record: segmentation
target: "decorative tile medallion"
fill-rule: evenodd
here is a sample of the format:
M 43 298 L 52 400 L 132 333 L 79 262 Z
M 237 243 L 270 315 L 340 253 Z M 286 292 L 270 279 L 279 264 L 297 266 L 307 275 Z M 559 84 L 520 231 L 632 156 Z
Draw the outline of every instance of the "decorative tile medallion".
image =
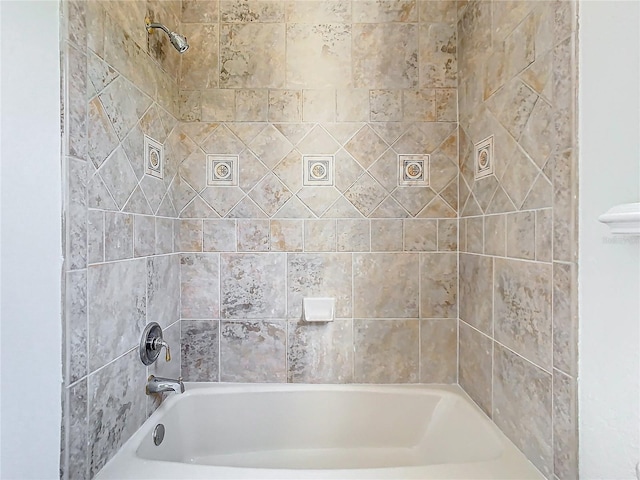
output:
M 207 162 L 207 185 L 212 186 L 238 186 L 238 155 L 222 155 L 210 154 L 206 156 Z
M 304 172 L 303 185 L 308 186 L 333 186 L 333 177 L 334 155 L 303 155 L 303 166 Z
M 493 174 L 494 172 L 493 156 L 494 150 L 493 141 L 494 137 L 492 135 L 475 144 L 475 157 L 474 162 L 475 168 L 475 172 L 474 176 L 476 180 Z
M 164 150 L 163 145 L 149 136 L 144 135 L 144 150 L 145 174 L 161 179 L 163 179 Z
M 426 154 L 398 154 L 398 186 L 429 186 L 429 167 L 430 155 Z

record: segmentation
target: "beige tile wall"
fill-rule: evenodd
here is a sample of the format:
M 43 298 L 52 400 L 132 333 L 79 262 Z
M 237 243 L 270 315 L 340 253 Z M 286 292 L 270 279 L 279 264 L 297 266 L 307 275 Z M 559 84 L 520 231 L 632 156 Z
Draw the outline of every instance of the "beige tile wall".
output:
M 299 0 L 200 0 L 183 2 L 182 22 L 192 48 L 183 57 L 179 76 L 181 132 L 186 160 L 179 168 L 180 181 L 169 190 L 180 218 L 178 240 L 182 256 L 183 374 L 214 381 L 369 382 L 457 382 L 457 221 L 458 201 L 456 5 L 452 2 L 339 0 L 321 1 Z M 398 187 L 398 158 L 400 154 L 430 154 L 430 186 Z M 238 155 L 239 181 L 237 186 L 206 186 L 206 154 Z M 305 154 L 335 155 L 333 186 L 303 186 L 303 158 Z M 324 325 L 310 325 L 300 321 L 304 296 L 335 296 L 337 321 Z
M 164 35 L 147 36 L 144 27 L 145 14 L 175 29 L 180 25 L 181 1 L 71 1 L 61 1 L 62 107 L 64 188 L 65 262 L 63 366 L 63 416 L 61 450 L 61 478 L 92 478 L 156 407 L 156 401 L 143 394 L 148 374 L 180 375 L 180 258 L 174 247 L 174 224 L 178 215 L 167 192 L 183 158 L 180 138 L 175 130 L 180 59 Z M 175 349 L 173 361 L 146 368 L 139 360 L 137 348 L 144 325 L 154 320 L 162 325 L 167 340 Z M 166 160 L 164 181 L 144 174 L 143 143 L 144 133 L 165 145 Z
M 458 2 L 460 161 L 460 289 L 459 383 L 548 478 L 577 478 L 577 343 L 576 238 L 577 179 L 575 110 L 577 69 L 575 57 L 576 39 L 576 3 L 571 1 L 482 1 Z M 495 175 L 474 180 L 474 144 L 493 134 Z

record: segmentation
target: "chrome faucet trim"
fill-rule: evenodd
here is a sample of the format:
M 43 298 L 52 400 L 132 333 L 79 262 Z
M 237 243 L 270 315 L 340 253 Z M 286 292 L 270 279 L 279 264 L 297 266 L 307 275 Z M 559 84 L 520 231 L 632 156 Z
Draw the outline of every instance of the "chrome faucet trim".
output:
M 185 389 L 184 384 L 181 376 L 177 379 L 173 379 L 161 377 L 157 377 L 153 375 L 150 375 L 146 386 L 146 394 L 149 395 L 157 393 L 171 392 L 172 391 L 178 393 L 184 393 Z

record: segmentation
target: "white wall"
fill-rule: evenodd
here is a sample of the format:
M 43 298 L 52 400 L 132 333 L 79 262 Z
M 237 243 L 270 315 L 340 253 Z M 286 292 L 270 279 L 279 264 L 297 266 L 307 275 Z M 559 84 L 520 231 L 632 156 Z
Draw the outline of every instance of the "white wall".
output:
M 580 475 L 582 479 L 635 479 L 635 465 L 640 456 L 640 237 L 615 237 L 609 234 L 607 227 L 597 221 L 597 217 L 616 204 L 640 202 L 640 75 L 640 2 L 584 1 L 580 5 L 580 254 L 579 270 L 580 299 L 579 401 L 580 417 Z
M 61 206 L 59 50 L 59 7 L 57 1 L 2 1 L 0 2 L 1 128 L 0 271 L 1 368 L 0 383 L 1 407 L 0 477 L 4 479 L 58 479 L 61 394 Z

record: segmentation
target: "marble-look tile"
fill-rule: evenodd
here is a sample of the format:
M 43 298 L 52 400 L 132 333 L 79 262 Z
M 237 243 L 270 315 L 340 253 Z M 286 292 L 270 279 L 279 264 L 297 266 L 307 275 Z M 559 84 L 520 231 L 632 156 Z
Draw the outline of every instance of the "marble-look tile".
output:
M 394 252 L 398 252 L 403 250 L 403 223 L 402 219 L 375 219 L 371 221 L 371 250 L 375 252 L 389 251 Z
M 220 351 L 220 380 L 227 382 L 286 382 L 287 377 L 286 356 L 287 323 L 283 320 L 271 320 L 267 321 L 221 321 Z
M 345 148 L 353 157 L 361 165 L 365 168 L 369 168 L 389 147 L 384 141 L 369 125 L 365 125 L 347 144 Z
M 495 263 L 494 293 L 495 303 L 495 333 L 495 339 L 540 366 L 550 370 L 552 366 L 552 320 L 551 316 L 552 286 L 552 265 L 496 258 Z
M 286 7 L 286 21 L 289 23 L 308 23 L 312 24 L 323 23 L 350 23 L 351 19 L 351 0 L 326 0 L 322 1 L 312 0 L 295 0 L 287 2 Z
M 148 321 L 153 321 L 158 322 L 163 329 L 180 319 L 180 255 L 170 255 L 155 256 L 147 259 L 147 315 Z
M 535 212 L 536 216 L 535 221 L 535 238 L 536 260 L 541 261 L 550 262 L 552 259 L 552 210 L 548 209 L 542 209 Z
M 353 379 L 353 321 L 349 319 L 345 320 L 340 319 L 333 322 L 316 324 L 298 321 L 288 322 L 288 382 L 295 383 L 351 383 Z
M 539 99 L 534 106 L 529 119 L 520 140 L 520 144 L 537 165 L 542 168 L 552 152 L 553 146 L 549 140 L 552 136 L 554 132 L 554 114 L 553 107 L 543 99 Z
M 364 253 L 357 253 L 353 255 L 354 293 L 354 317 L 363 318 L 417 318 L 419 313 L 419 254 L 381 253 L 368 254 Z M 385 278 L 386 282 L 380 282 L 379 278 Z
M 180 255 L 181 293 L 181 318 L 202 319 L 219 318 L 220 314 L 219 281 L 220 272 L 219 263 L 219 254 L 203 253 L 201 254 L 184 254 Z
M 100 263 L 104 261 L 104 211 L 88 210 L 87 215 L 87 259 L 89 264 Z
M 145 95 L 121 75 L 111 82 L 98 96 L 111 123 L 119 139 L 123 140 L 129 132 L 132 129 L 152 103 L 152 99 Z
M 255 89 L 241 89 L 236 90 L 235 103 L 235 120 L 239 122 L 251 121 L 256 122 L 266 121 L 268 117 L 269 102 L 268 101 L 268 90 L 264 89 L 257 90 Z
M 82 270 L 66 273 L 64 310 L 65 314 L 66 361 L 65 370 L 65 384 L 70 384 L 86 376 L 88 372 L 87 351 L 87 270 Z
M 413 24 L 354 24 L 352 34 L 353 81 L 355 87 L 368 88 L 414 88 L 418 86 L 418 46 L 416 40 L 418 36 L 418 27 Z M 375 51 L 377 55 L 370 55 Z
M 239 2 L 235 0 L 220 0 L 220 18 L 223 23 L 245 23 L 249 22 L 266 23 L 282 23 L 285 19 L 285 2 L 282 0 L 244 0 Z
M 420 318 L 458 318 L 458 262 L 456 253 L 422 253 L 420 257 L 421 268 L 420 279 Z
M 118 144 L 118 138 L 99 98 L 96 97 L 88 103 L 88 156 L 96 168 L 100 167 Z
M 366 319 L 354 319 L 354 382 L 359 383 L 415 383 L 419 381 L 419 320 L 411 319 L 375 320 Z
M 436 120 L 439 121 L 455 122 L 458 118 L 458 105 L 457 90 L 452 88 L 453 89 L 436 89 L 435 97 L 436 111 Z
M 433 88 L 437 87 L 456 88 L 458 71 L 457 60 L 457 40 L 456 27 L 452 24 L 432 23 L 420 25 L 419 48 L 421 57 L 419 66 L 420 88 Z
M 371 248 L 371 232 L 370 221 L 365 219 L 339 219 L 336 221 L 337 239 L 337 250 L 343 252 L 368 252 Z
M 90 465 L 89 470 L 91 479 L 97 473 L 143 423 L 146 417 L 146 406 L 144 392 L 146 381 L 146 370 L 141 368 L 137 350 L 133 350 L 88 377 L 89 440 L 88 444 Z
M 283 219 L 281 220 L 271 220 L 270 227 L 271 247 L 271 251 L 294 252 L 301 252 L 303 248 L 304 220 Z
M 100 169 L 99 174 L 113 199 L 119 208 L 123 207 L 133 192 L 137 185 L 137 178 L 126 155 L 121 147 L 118 147 L 106 160 Z
M 181 320 L 181 374 L 185 381 L 194 381 L 217 382 L 219 378 L 219 320 Z
M 437 251 L 437 220 L 433 219 L 404 219 L 404 251 Z
M 457 369 L 458 351 L 457 340 L 458 336 L 457 319 L 429 319 L 420 321 L 420 383 L 443 383 L 448 384 L 457 383 Z
M 218 73 L 218 65 L 222 66 L 224 59 L 224 55 L 219 55 L 219 48 L 222 49 L 222 45 L 218 42 L 220 27 L 216 24 L 207 23 L 203 24 L 195 24 L 183 23 L 181 33 L 187 38 L 190 45 L 190 52 L 198 52 L 198 55 L 181 55 L 180 80 L 180 90 L 203 90 L 226 86 L 219 84 Z
M 347 87 L 351 86 L 351 50 L 352 38 L 351 25 L 338 23 L 326 24 L 316 24 L 288 23 L 286 33 L 287 42 L 286 57 L 286 68 L 287 88 L 324 88 Z
M 156 217 L 156 254 L 160 254 L 173 253 L 174 251 L 173 245 L 174 239 L 174 220 L 170 218 L 166 218 Z
M 215 23 L 219 21 L 218 12 L 218 0 L 183 0 L 181 8 L 181 21 L 184 23 Z
M 206 122 L 233 121 L 236 116 L 235 103 L 236 93 L 236 89 L 210 89 L 200 91 L 201 97 L 199 104 L 201 111 L 201 121 Z M 198 121 L 195 118 L 189 121 Z
M 370 120 L 373 122 L 380 122 L 403 121 L 403 90 L 370 90 L 370 96 L 369 100 L 370 108 Z M 409 114 L 411 114 L 411 108 L 409 108 Z
M 382 186 L 372 177 L 368 174 L 363 174 L 345 193 L 345 198 L 354 205 L 363 216 L 369 216 L 385 198 L 387 194 Z
M 427 23 L 455 23 L 457 20 L 457 7 L 460 2 L 423 1 L 418 1 L 419 16 L 420 22 Z
M 493 389 L 493 420 L 501 429 L 544 475 L 548 477 L 553 473 L 552 416 L 552 376 L 510 351 L 496 344 L 494 358 Z
M 251 149 L 261 161 L 269 168 L 273 168 L 290 153 L 293 147 L 289 141 L 271 124 L 261 132 L 249 145 Z
M 577 274 L 575 265 L 553 262 L 553 303 L 552 307 L 553 313 L 553 363 L 554 367 L 574 376 L 577 374 L 578 338 Z
M 470 325 L 489 335 L 493 335 L 493 260 L 488 257 L 466 254 L 460 254 L 460 301 L 460 318 Z
M 133 260 L 96 265 L 88 267 L 87 284 L 88 334 L 89 368 L 94 371 L 138 344 L 140 332 L 144 329 L 146 318 L 146 259 Z
M 336 92 L 336 121 L 341 122 L 365 122 L 370 120 L 370 97 L 369 90 L 365 88 L 339 88 Z
M 438 251 L 458 251 L 458 219 L 438 219 Z
M 87 224 L 87 165 L 85 161 L 81 161 L 67 156 L 65 160 L 67 171 L 67 177 L 66 182 L 67 194 L 65 200 L 67 233 L 65 242 L 67 269 L 78 269 L 85 268 L 87 264 L 87 239 L 88 235 Z
M 249 194 L 253 201 L 270 217 L 274 215 L 289 199 L 292 195 L 291 191 L 281 182 L 275 174 L 269 172 Z
M 213 220 L 204 220 L 203 225 L 203 251 L 207 252 L 222 251 L 236 251 L 237 246 L 236 233 L 236 220 L 230 219 L 215 219 Z
M 578 480 L 578 424 L 577 385 L 574 379 L 554 370 L 553 375 L 553 440 L 554 464 L 553 471 L 556 477 L 561 479 Z
M 468 325 L 460 320 L 459 325 L 459 383 L 465 391 L 487 415 L 492 416 L 492 392 L 493 340 Z
M 554 155 L 553 192 L 553 256 L 555 260 L 570 262 L 576 261 L 577 251 L 577 225 L 578 207 L 577 202 L 578 182 L 576 153 L 571 149 Z
M 285 31 L 284 24 L 270 24 L 248 23 L 246 24 L 222 24 L 220 35 L 220 86 L 224 88 L 285 88 Z
M 177 251 L 184 252 L 201 252 L 203 249 L 203 220 L 180 220 L 177 224 L 178 228 L 176 241 L 177 239 L 176 247 Z
M 410 22 L 414 23 L 418 21 L 418 9 L 416 0 L 359 0 L 353 3 L 353 23 L 365 23 Z
M 129 214 L 124 214 L 116 212 L 105 212 L 105 260 L 109 261 L 125 259 L 133 257 L 133 230 L 134 216 Z
M 539 170 L 524 152 L 518 146 L 513 153 L 512 158 L 505 171 L 501 181 L 501 185 L 515 206 L 519 208 L 522 206 L 531 188 L 539 174 Z
M 268 107 L 268 120 L 272 122 L 300 122 L 302 119 L 302 94 L 300 90 L 269 90 Z
M 403 104 L 403 120 L 407 122 L 413 121 L 418 122 L 431 122 L 436 121 L 437 117 L 436 111 L 437 101 L 437 91 L 433 89 L 424 89 L 420 90 L 402 90 Z M 375 120 L 372 114 L 372 121 Z M 389 120 L 395 120 L 390 118 Z
M 466 244 L 468 252 L 482 254 L 484 251 L 484 221 L 486 217 L 476 217 L 467 219 L 466 226 Z
M 334 122 L 336 119 L 336 103 L 335 99 L 336 95 L 335 89 L 331 88 L 308 90 L 303 90 L 302 101 L 302 120 L 305 122 Z
M 285 284 L 286 258 L 285 253 L 251 254 L 230 254 L 222 253 L 221 258 L 221 318 L 244 318 L 248 319 L 267 318 L 285 318 L 286 308 L 286 288 Z
M 509 257 L 533 260 L 535 257 L 535 212 L 531 211 L 514 213 L 507 215 L 507 256 Z
M 313 219 L 304 221 L 304 250 L 308 252 L 327 252 L 336 251 L 336 221 L 332 219 Z
M 88 150 L 87 137 L 87 104 L 86 100 L 87 84 L 87 57 L 79 50 L 68 44 L 62 53 L 66 60 L 66 67 L 62 78 L 65 84 L 67 91 L 63 100 L 65 110 L 64 114 L 66 122 L 65 126 L 67 154 L 80 159 L 86 159 Z M 83 2 L 72 2 L 79 6 Z
M 237 224 L 238 239 L 237 248 L 238 251 L 269 251 L 270 243 L 270 224 L 268 219 L 238 219 Z
M 133 222 L 133 253 L 134 257 L 141 257 L 155 254 L 155 217 L 144 215 L 134 215 Z
M 351 294 L 352 290 L 351 255 L 344 253 L 325 253 L 311 254 L 306 253 L 302 254 L 289 254 L 287 262 L 288 313 L 287 318 L 297 320 L 302 318 L 302 303 L 304 297 L 332 297 L 336 299 L 335 312 L 337 318 L 351 318 L 353 314 L 353 300 Z
M 506 215 L 489 215 L 485 217 L 484 229 L 485 246 L 484 250 L 487 255 L 502 256 L 506 256 L 507 249 L 506 248 Z
M 88 436 L 89 432 L 88 425 L 87 380 L 83 379 L 73 386 L 64 389 L 63 395 L 66 395 L 65 402 L 68 406 L 68 425 L 64 432 L 63 438 L 66 438 L 67 444 L 62 446 L 68 453 L 68 462 L 66 465 L 66 478 L 71 479 L 89 478 L 88 465 L 88 453 L 89 441 Z M 63 422 L 63 429 L 65 425 Z

